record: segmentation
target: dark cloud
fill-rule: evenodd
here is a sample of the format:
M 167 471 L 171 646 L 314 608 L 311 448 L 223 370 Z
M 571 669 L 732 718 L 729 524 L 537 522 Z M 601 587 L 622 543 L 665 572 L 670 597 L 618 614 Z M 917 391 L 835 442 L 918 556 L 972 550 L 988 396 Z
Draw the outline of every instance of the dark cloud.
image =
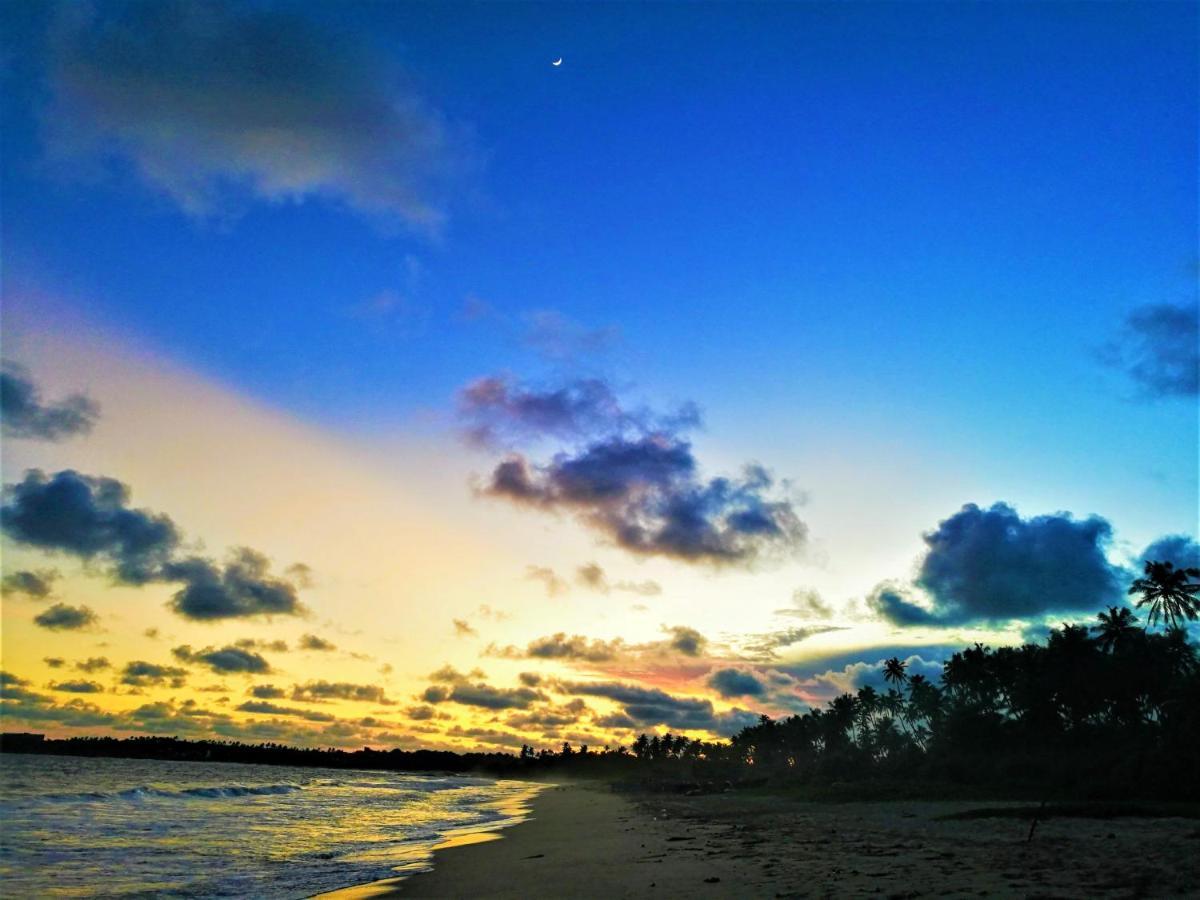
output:
M 723 736 L 728 736 L 757 721 L 758 714 L 739 709 L 717 713 L 710 701 L 703 699 L 674 697 L 661 690 L 614 682 L 599 683 L 569 682 L 560 685 L 565 692 L 573 694 L 608 698 L 622 705 L 622 712 L 626 718 L 636 723 L 639 727 L 661 725 L 674 729 L 706 731 Z
M 228 646 L 218 649 L 210 647 L 195 651 L 187 644 L 172 649 L 172 655 L 183 663 L 203 665 L 219 673 L 267 674 L 271 672 L 271 668 L 267 660 L 258 653 L 236 646 Z
M 671 635 L 668 644 L 669 648 L 681 654 L 688 656 L 697 656 L 703 653 L 708 643 L 707 639 L 695 629 L 684 626 L 664 627 L 664 631 Z
M 1186 534 L 1164 536 L 1152 543 L 1144 550 L 1139 559 L 1139 569 L 1147 562 L 1171 562 L 1176 569 L 1191 568 L 1200 568 L 1200 544 Z
M 417 721 L 431 720 L 436 718 L 440 715 L 434 707 L 427 705 L 412 706 L 406 710 L 406 715 L 411 719 Z
M 122 583 L 143 584 L 152 581 L 180 582 L 184 585 L 169 602 L 172 609 L 187 619 L 206 620 L 264 615 L 300 615 L 306 611 L 297 597 L 297 582 L 270 575 L 268 558 L 249 548 L 234 548 L 223 567 L 204 557 L 176 557 L 182 536 L 170 517 L 129 507 L 129 487 L 112 478 L 85 476 L 69 469 L 48 477 L 39 470 L 28 470 L 23 481 L 5 486 L 0 525 L 8 536 L 22 544 L 108 564 L 114 577 Z
M 91 657 L 85 660 L 77 661 L 74 665 L 74 669 L 87 673 L 92 673 L 108 669 L 112 666 L 106 657 Z
M 110 563 L 115 578 L 126 583 L 141 584 L 156 577 L 179 543 L 180 535 L 170 517 L 128 507 L 130 493 L 128 487 L 115 479 L 86 476 L 72 470 L 61 471 L 50 477 L 37 469 L 27 471 L 23 481 L 4 486 L 4 503 L 0 510 L 0 526 L 9 537 L 20 544 Z
M 537 687 L 544 682 L 544 678 L 540 673 L 532 672 L 521 672 L 518 676 L 519 681 L 524 685 L 528 687 Z
M 51 630 L 78 630 L 88 628 L 98 623 L 99 619 L 95 612 L 85 605 L 76 607 L 57 602 L 33 618 L 34 623 L 39 626 Z
M 265 685 L 257 685 L 251 688 L 249 692 L 251 696 L 261 699 L 280 699 L 286 696 L 286 692 L 282 689 L 273 685 L 267 684 Z
M 1156 304 L 1141 307 L 1128 314 L 1122 334 L 1102 350 L 1102 358 L 1109 364 L 1126 372 L 1145 396 L 1154 398 L 1177 397 L 1195 397 L 1200 391 L 1200 307 L 1193 305 Z
M 531 658 L 578 660 L 592 662 L 602 662 L 614 659 L 622 650 L 622 643 L 618 641 L 589 640 L 581 635 L 568 636 L 561 632 L 550 636 L 536 639 L 528 645 L 525 655 Z
M 337 699 L 364 702 L 373 702 L 387 705 L 392 703 L 386 696 L 383 688 L 375 685 L 368 685 L 340 682 L 333 683 L 321 680 L 294 686 L 291 695 L 293 700 L 316 702 Z
M 300 615 L 306 612 L 298 597 L 296 584 L 284 578 L 273 577 L 270 573 L 270 562 L 265 556 L 249 548 L 234 548 L 223 568 L 210 560 L 194 557 L 166 564 L 162 570 L 163 580 L 184 582 L 185 586 L 174 595 L 169 606 L 183 617 L 201 621 L 258 616 L 287 615 Z
M 748 563 L 768 549 L 795 549 L 806 533 L 789 500 L 769 500 L 774 481 L 761 466 L 748 466 L 740 479 L 716 478 L 706 481 L 699 480 L 689 442 L 662 433 L 632 439 L 615 437 L 590 445 L 575 455 L 559 454 L 547 465 L 537 466 L 515 453 L 496 466 L 484 494 L 545 510 L 567 510 L 577 513 L 583 521 L 621 547 L 639 555 L 672 557 L 686 561 L 719 564 Z
M 331 642 L 313 634 L 305 634 L 301 637 L 299 646 L 301 650 L 323 652 L 329 652 L 336 651 L 337 647 Z
M 619 426 L 627 417 L 610 387 L 600 379 L 578 379 L 555 389 L 539 390 L 515 383 L 505 376 L 489 376 L 472 382 L 460 391 L 458 397 L 458 412 L 470 442 L 480 446 L 509 446 L 545 437 L 576 439 L 608 431 L 615 423 Z
M 476 679 L 483 675 L 477 670 L 465 675 L 447 666 L 429 675 L 434 683 L 422 693 L 421 698 L 426 704 L 437 704 L 447 702 L 492 710 L 511 709 L 524 709 L 536 702 L 548 700 L 546 695 L 528 686 L 513 688 L 498 688 Z
M 56 403 L 43 403 L 39 390 L 22 367 L 6 362 L 0 370 L 0 425 L 6 437 L 58 441 L 68 437 L 90 433 L 99 415 L 99 406 L 83 394 L 71 395 Z
M 44 657 L 43 661 L 49 668 L 56 669 L 64 667 L 66 663 L 65 659 L 58 657 Z
M 54 582 L 61 577 L 59 572 L 53 568 L 34 571 L 22 570 L 6 574 L 0 582 L 0 589 L 6 594 L 21 594 L 35 600 L 44 600 L 52 595 Z
M 96 682 L 88 680 L 76 680 L 74 681 L 68 681 L 52 683 L 48 686 L 53 690 L 61 692 L 76 693 L 100 693 L 104 692 L 104 687 L 100 684 Z
M 889 582 L 878 585 L 867 598 L 867 605 L 881 617 L 895 625 L 936 625 L 941 623 L 940 617 L 933 612 L 913 602 L 906 593 L 902 586 Z
M 267 641 L 249 638 L 236 640 L 234 646 L 246 650 L 265 650 L 280 653 L 285 653 L 289 651 L 288 643 L 281 639 Z
M 296 717 L 315 722 L 335 722 L 337 718 L 329 714 L 297 708 L 277 705 L 266 701 L 247 701 L 237 707 L 238 711 L 253 713 Z
M 276 203 L 320 199 L 423 230 L 436 230 L 444 220 L 447 189 L 473 167 L 463 139 L 423 102 L 388 57 L 287 11 L 178 0 L 149 0 L 73 8 L 53 34 L 52 101 L 45 115 L 47 143 L 52 153 L 76 165 L 79 159 L 113 160 L 194 216 L 228 215 L 250 199 Z
M 730 668 L 713 671 L 707 680 L 707 684 L 719 693 L 722 697 L 759 696 L 765 693 L 766 689 L 765 685 L 751 673 Z
M 610 582 L 603 568 L 596 563 L 592 562 L 579 567 L 576 571 L 576 581 L 585 588 L 605 594 L 615 591 L 632 593 L 644 596 L 651 596 L 661 594 L 662 588 L 656 581 L 648 580 L 637 582 L 622 580 L 615 582 Z
M 58 705 L 52 697 L 27 689 L 28 681 L 10 673 L 0 672 L 0 691 L 2 698 L 0 705 L 0 717 L 7 723 L 19 721 L 39 724 L 56 724 L 71 727 L 113 726 L 117 717 L 100 709 L 95 705 L 77 698 Z
M 1122 573 L 1104 555 L 1112 534 L 1111 524 L 1096 515 L 1079 521 L 1064 513 L 1021 519 L 1012 507 L 1000 502 L 985 510 L 970 503 L 923 537 L 927 546 L 915 583 L 934 599 L 930 609 L 908 600 L 895 586 L 883 585 L 867 602 L 880 616 L 898 625 L 953 625 L 971 622 L 999 622 L 1039 616 L 1052 612 L 1090 611 L 1121 600 Z
M 645 409 L 628 410 L 621 405 L 608 383 L 595 379 L 576 380 L 554 389 L 537 389 L 519 385 L 500 375 L 471 383 L 460 395 L 460 414 L 477 443 L 514 447 L 548 438 L 571 445 L 541 465 L 515 450 L 495 466 L 480 493 L 548 511 L 570 511 L 622 548 L 641 555 L 657 555 L 708 563 L 748 563 L 767 550 L 793 550 L 803 541 L 805 530 L 788 499 L 771 496 L 776 485 L 767 471 L 759 465 L 746 466 L 741 478 L 702 479 L 685 432 L 699 425 L 699 412 L 691 404 L 664 416 Z
M 169 683 L 171 687 L 182 687 L 188 674 L 185 669 L 169 666 L 164 666 L 142 661 L 131 661 L 125 665 L 121 673 L 121 683 L 138 687 L 159 685 Z

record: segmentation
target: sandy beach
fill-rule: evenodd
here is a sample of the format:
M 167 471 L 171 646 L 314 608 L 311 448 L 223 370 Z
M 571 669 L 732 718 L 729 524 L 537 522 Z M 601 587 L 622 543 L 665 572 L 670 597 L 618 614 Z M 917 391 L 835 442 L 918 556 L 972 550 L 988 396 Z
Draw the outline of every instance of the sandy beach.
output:
M 600 785 L 561 785 L 548 788 L 535 799 L 530 819 L 480 843 L 455 844 L 436 851 L 433 870 L 401 880 L 357 887 L 327 897 L 348 900 L 370 897 L 596 897 L 703 896 L 721 897 L 962 896 L 1075 897 L 1196 896 L 1200 889 L 1200 821 L 1176 817 L 1052 818 L 1039 823 L 1030 841 L 1028 819 L 1013 816 L 953 820 L 944 817 L 978 809 L 1014 809 L 1022 805 L 971 801 L 814 803 L 737 793 L 697 797 L 628 797 Z

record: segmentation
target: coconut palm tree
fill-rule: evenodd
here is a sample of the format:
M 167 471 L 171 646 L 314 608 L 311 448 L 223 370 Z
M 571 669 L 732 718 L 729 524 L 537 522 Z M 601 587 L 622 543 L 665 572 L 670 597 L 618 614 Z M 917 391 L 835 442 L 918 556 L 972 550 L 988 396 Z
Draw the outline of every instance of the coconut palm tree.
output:
M 1106 653 L 1117 652 L 1127 647 L 1139 630 L 1136 625 L 1138 620 L 1129 608 L 1112 606 L 1107 612 L 1100 612 L 1097 617 L 1101 624 L 1092 627 L 1098 636 L 1097 640 L 1100 647 Z
M 1200 579 L 1200 569 L 1190 567 L 1177 569 L 1171 562 L 1146 561 L 1144 576 L 1135 580 L 1129 588 L 1129 594 L 1142 594 L 1136 605 L 1140 609 L 1144 604 L 1149 606 L 1149 625 L 1154 626 L 1160 618 L 1171 628 L 1178 628 L 1181 622 L 1196 620 L 1200 615 L 1200 583 L 1189 583 L 1192 578 Z
M 897 657 L 892 657 L 884 662 L 883 671 L 883 675 L 886 682 L 893 685 L 898 685 L 907 681 L 908 677 L 906 673 L 907 663 L 901 660 Z

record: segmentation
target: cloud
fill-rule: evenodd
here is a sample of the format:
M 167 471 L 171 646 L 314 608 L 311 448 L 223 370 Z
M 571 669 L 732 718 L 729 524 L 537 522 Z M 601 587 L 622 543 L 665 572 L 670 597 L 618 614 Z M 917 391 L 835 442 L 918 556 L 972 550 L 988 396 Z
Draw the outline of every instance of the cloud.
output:
M 548 596 L 553 597 L 558 596 L 569 591 L 569 584 L 557 574 L 552 568 L 540 566 L 530 565 L 526 569 L 525 579 L 542 583 Z
M 159 665 L 140 660 L 127 663 L 121 673 L 121 683 L 138 687 L 160 685 L 169 682 L 171 687 L 182 687 L 188 674 L 186 670 L 176 667 Z
M 830 669 L 809 675 L 801 681 L 816 699 L 827 700 L 844 693 L 855 693 L 860 687 L 869 686 L 881 691 L 891 687 L 884 677 L 884 656 L 872 661 L 861 660 L 848 663 L 842 669 Z M 909 676 L 920 674 L 935 684 L 942 674 L 943 664 L 940 659 L 930 659 L 918 654 L 912 654 L 905 657 L 906 671 Z M 926 648 L 924 652 L 928 653 L 938 648 Z
M 534 465 L 521 454 L 512 454 L 496 466 L 483 494 L 547 511 L 569 510 L 618 546 L 639 555 L 671 557 L 685 561 L 718 564 L 749 563 L 768 549 L 794 549 L 802 542 L 806 530 L 789 501 L 768 499 L 775 481 L 762 466 L 748 465 L 740 479 L 716 478 L 706 481 L 699 480 L 689 442 L 661 433 L 631 440 L 617 436 L 590 445 L 576 454 L 560 454 L 543 466 Z
M 452 702 L 463 705 L 493 710 L 517 708 L 524 709 L 536 702 L 547 700 L 546 696 L 540 692 L 526 687 L 512 688 L 499 688 L 481 682 L 457 684 L 449 688 L 439 687 L 426 690 L 422 697 L 428 703 Z
M 620 340 L 620 330 L 614 326 L 599 328 L 588 328 L 555 310 L 538 310 L 526 315 L 526 329 L 521 341 L 523 345 L 549 359 L 562 361 L 571 360 L 609 350 Z
M 776 651 L 781 648 L 791 646 L 817 635 L 843 629 L 838 626 L 819 626 L 810 626 L 792 627 L 770 632 L 747 635 L 742 639 L 742 651 L 755 660 L 764 661 L 774 660 L 777 656 Z
M 658 582 L 651 580 L 637 582 L 622 580 L 613 583 L 609 581 L 603 568 L 593 561 L 577 568 L 576 573 L 576 581 L 585 588 L 605 594 L 615 591 L 632 593 L 644 596 L 658 595 L 662 593 L 662 587 Z
M 336 651 L 337 647 L 331 642 L 313 634 L 304 634 L 300 640 L 299 647 L 301 650 L 322 652 L 329 652 Z
M 477 630 L 473 627 L 464 619 L 454 618 L 452 621 L 456 637 L 473 637 L 478 635 Z
M 766 689 L 763 683 L 752 674 L 731 668 L 714 671 L 707 680 L 707 684 L 723 697 L 727 698 L 742 696 L 760 696 L 765 693 Z
M 278 705 L 263 701 L 247 701 L 236 707 L 239 711 L 253 713 L 296 717 L 315 722 L 332 722 L 337 721 L 335 717 L 329 714 Z
M 1121 599 L 1122 572 L 1104 556 L 1113 532 L 1109 523 L 1098 515 L 1076 521 L 1068 512 L 1021 519 L 1012 507 L 1000 502 L 985 510 L 970 503 L 924 536 L 927 548 L 914 584 L 929 593 L 933 605 L 928 608 L 912 602 L 895 585 L 881 585 L 867 602 L 879 616 L 897 625 L 954 625 L 972 622 L 1001 622 L 1053 612 L 1091 611 Z
M 434 707 L 427 705 L 409 707 L 406 711 L 406 715 L 411 719 L 415 721 L 422 721 L 431 720 L 440 716 Z
M 707 731 L 722 736 L 728 736 L 757 721 L 758 714 L 739 709 L 718 713 L 708 699 L 674 697 L 661 690 L 614 682 L 565 682 L 560 685 L 566 693 L 608 698 L 622 705 L 623 716 L 638 726 L 663 725 L 674 729 Z
M 554 389 L 539 390 L 513 382 L 509 377 L 500 375 L 481 378 L 461 389 L 458 395 L 458 414 L 465 427 L 465 435 L 470 443 L 483 447 L 508 446 L 546 437 L 565 439 L 581 438 L 606 431 L 624 422 L 626 415 L 611 388 L 600 379 L 577 379 Z
M 430 675 L 430 680 L 436 682 L 422 692 L 421 699 L 427 704 L 438 704 L 446 702 L 493 710 L 518 708 L 523 709 L 536 702 L 548 700 L 546 695 L 528 686 L 513 688 L 498 688 L 481 681 L 471 681 L 472 677 L 482 676 L 478 669 L 467 675 L 446 666 Z
M 180 0 L 156 0 L 72 8 L 56 29 L 46 136 L 51 152 L 70 161 L 97 159 L 117 162 L 194 217 L 229 215 L 250 199 L 275 203 L 322 199 L 383 220 L 435 232 L 445 220 L 448 188 L 472 166 L 465 140 L 420 98 L 404 75 L 387 58 L 348 38 L 281 10 L 244 8 L 222 3 L 195 4 Z
M 50 597 L 53 592 L 53 583 L 61 577 L 59 572 L 54 569 L 44 569 L 35 571 L 21 570 L 4 575 L 0 585 L 4 594 L 22 594 L 34 600 L 42 600 Z
M 581 635 L 572 635 L 568 637 L 565 633 L 560 632 L 553 635 L 536 639 L 528 645 L 525 655 L 531 658 L 580 660 L 592 662 L 600 662 L 614 659 L 623 647 L 620 641 L 589 640 Z
M 90 674 L 95 672 L 109 669 L 111 665 L 109 661 L 106 657 L 91 657 L 85 660 L 75 662 L 74 667 L 76 670 Z
M 34 623 L 39 626 L 51 630 L 79 630 L 88 628 L 98 623 L 99 619 L 95 612 L 85 605 L 75 607 L 60 603 L 56 603 L 34 617 Z
M 60 657 L 43 657 L 43 661 L 49 668 L 56 669 L 64 667 L 66 663 L 66 660 Z
M 806 589 L 797 589 L 793 594 L 791 607 L 774 610 L 776 615 L 796 617 L 806 619 L 828 619 L 833 617 L 833 608 L 821 598 L 820 594 L 814 590 Z
M 184 582 L 185 586 L 174 595 L 169 605 L 177 613 L 186 618 L 199 621 L 278 615 L 302 615 L 307 611 L 298 598 L 296 584 L 285 578 L 272 577 L 269 572 L 270 562 L 265 556 L 249 548 L 242 547 L 232 550 L 223 568 L 206 559 L 194 557 L 166 564 L 161 571 L 164 580 Z
M 1200 568 L 1200 544 L 1186 534 L 1164 536 L 1152 543 L 1144 550 L 1139 559 L 1139 563 L 1154 562 L 1171 562 L 1177 569 L 1186 568 Z
M 96 682 L 88 680 L 77 680 L 52 683 L 49 686 L 52 690 L 71 693 L 100 693 L 104 692 L 104 687 L 100 684 Z
M 1200 307 L 1193 305 L 1156 304 L 1143 306 L 1132 311 L 1125 320 L 1123 333 L 1102 350 L 1101 357 L 1104 362 L 1125 372 L 1148 398 L 1195 397 L 1200 391 Z
M 63 470 L 49 478 L 38 469 L 26 471 L 24 481 L 4 486 L 4 503 L 0 510 L 0 528 L 16 542 L 54 552 L 66 553 L 89 561 L 98 559 L 111 564 L 114 576 L 124 583 L 141 584 L 157 576 L 180 542 L 179 532 L 170 517 L 128 507 L 130 493 L 127 486 L 115 479 L 82 475 L 74 470 Z
M 704 651 L 707 645 L 707 639 L 695 629 L 684 626 L 664 627 L 664 631 L 671 635 L 668 645 L 671 649 L 686 656 L 698 656 Z
M 172 655 L 181 662 L 204 665 L 218 673 L 266 674 L 271 672 L 271 668 L 267 660 L 258 653 L 236 646 L 228 646 L 218 649 L 210 647 L 195 651 L 187 644 L 172 649 Z
M 251 688 L 249 692 L 251 696 L 261 699 L 280 699 L 286 696 L 286 692 L 282 689 L 273 685 L 267 684 L 265 685 L 256 685 Z
M 114 578 L 121 583 L 140 585 L 152 581 L 182 582 L 184 586 L 171 598 L 170 607 L 183 617 L 201 621 L 263 615 L 301 615 L 306 611 L 297 596 L 297 581 L 270 576 L 268 558 L 250 548 L 233 548 L 224 567 L 204 557 L 177 557 L 182 535 L 169 516 L 129 507 L 130 493 L 128 486 L 112 478 L 87 476 L 68 469 L 49 477 L 35 469 L 27 471 L 23 481 L 4 487 L 4 502 L 0 509 L 0 528 L 16 542 L 51 552 L 67 553 L 89 561 L 107 562 Z M 297 580 L 307 580 L 307 568 L 290 568 Z
M 340 682 L 333 683 L 321 680 L 294 686 L 291 695 L 293 700 L 316 702 L 336 699 L 363 702 L 373 702 L 387 705 L 392 703 L 385 695 L 383 688 L 375 685 L 368 685 Z
M 90 433 L 99 415 L 99 405 L 83 394 L 73 394 L 56 403 L 43 403 L 39 390 L 22 367 L 6 362 L 0 370 L 0 423 L 4 436 L 12 438 L 26 438 L 55 442 L 69 437 Z

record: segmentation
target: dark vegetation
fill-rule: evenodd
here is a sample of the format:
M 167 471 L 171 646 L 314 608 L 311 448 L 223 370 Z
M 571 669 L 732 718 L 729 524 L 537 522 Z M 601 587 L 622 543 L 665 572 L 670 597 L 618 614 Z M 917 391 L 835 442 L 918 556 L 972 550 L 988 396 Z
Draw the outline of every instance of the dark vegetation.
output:
M 701 791 L 744 785 L 826 799 L 1005 796 L 1045 800 L 1200 799 L 1200 655 L 1182 625 L 1197 618 L 1200 570 L 1152 562 L 1131 589 L 1160 631 L 1142 628 L 1129 608 L 1111 607 L 1090 627 L 1066 624 L 1050 633 L 1047 643 L 993 649 L 977 644 L 952 655 L 937 683 L 909 673 L 898 657 L 884 663 L 885 691 L 866 686 L 833 699 L 826 707 L 777 721 L 764 717 L 726 742 L 706 742 L 675 735 L 641 735 L 630 748 L 536 750 L 526 745 L 519 754 L 313 749 L 154 737 L 45 739 L 7 735 L 4 750 L 78 755 L 244 762 L 323 767 L 485 773 L 510 777 L 561 777 L 604 778 L 647 789 Z

